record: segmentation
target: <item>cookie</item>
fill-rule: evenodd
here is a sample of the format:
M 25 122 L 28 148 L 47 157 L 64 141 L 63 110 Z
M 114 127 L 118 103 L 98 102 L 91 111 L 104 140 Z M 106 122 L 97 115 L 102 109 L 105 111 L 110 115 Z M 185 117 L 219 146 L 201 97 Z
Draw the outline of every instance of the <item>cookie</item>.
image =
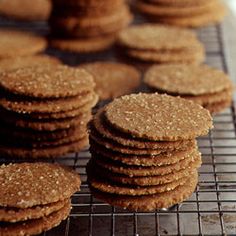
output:
M 124 0 L 113 0 L 112 3 L 108 0 L 102 0 L 98 1 L 94 0 L 68 0 L 67 2 L 66 0 L 66 5 L 74 7 L 82 6 L 90 8 L 93 7 L 100 8 L 104 6 L 105 5 L 110 5 L 112 4 L 117 5 L 119 3 L 124 3 Z M 53 0 L 53 4 L 55 4 L 57 6 L 64 6 L 65 4 L 65 0 Z
M 58 164 L 43 163 L 37 162 L 39 163 L 21 163 L 5 165 L 4 164 L 0 166 L 0 189 L 1 193 L 0 200 L 0 206 L 4 207 L 27 208 L 40 205 L 45 205 L 51 203 L 53 203 L 67 199 L 75 192 L 79 190 L 81 182 L 78 174 L 72 170 L 66 167 L 61 166 Z
M 147 0 L 148 2 L 157 4 L 166 6 L 183 7 L 196 6 L 200 6 L 206 4 L 206 1 L 204 0 L 197 0 L 199 1 L 191 0 Z M 213 3 L 216 1 L 214 0 L 208 0 L 207 3 L 209 2 Z
M 204 46 L 200 43 L 196 42 L 191 48 L 182 50 L 174 51 L 176 50 L 166 50 L 158 52 L 159 51 L 150 51 L 131 49 L 127 50 L 126 53 L 128 57 L 133 58 L 137 60 L 152 63 L 152 62 L 161 63 L 169 63 L 167 64 L 173 63 L 194 64 L 200 64 L 204 62 L 205 58 L 205 51 Z
M 28 158 L 32 159 L 43 158 L 55 158 L 60 157 L 69 153 L 79 152 L 89 144 L 87 137 L 74 142 L 63 144 L 58 146 L 50 147 L 32 148 L 34 147 L 17 147 L 9 145 L 8 146 L 4 145 L 0 145 L 0 154 L 9 157 L 11 157 L 23 159 Z
M 169 183 L 190 176 L 196 169 L 200 167 L 202 161 L 198 160 L 196 161 L 191 163 L 188 168 L 184 169 L 185 170 L 176 171 L 174 174 L 172 173 L 164 175 L 160 175 L 143 177 L 128 177 L 124 175 L 119 174 L 115 174 L 111 172 L 110 171 L 100 167 L 97 169 L 95 164 L 94 167 L 92 162 L 91 162 L 93 173 L 97 176 L 99 176 L 107 180 L 109 179 L 112 183 L 116 183 L 120 184 L 136 186 L 154 186 L 156 185 Z
M 17 56 L 25 56 L 35 54 L 39 52 L 44 50 L 46 48 L 47 44 L 45 39 L 37 35 L 31 33 L 27 33 L 22 31 L 18 31 L 10 29 L 1 29 L 0 32 L 0 59 L 9 58 Z
M 100 109 L 94 116 L 92 121 L 91 122 L 91 129 L 96 130 L 94 131 L 98 133 L 103 137 L 112 140 L 124 146 L 135 147 L 135 148 L 146 149 L 162 149 L 166 150 L 177 149 L 184 149 L 186 146 L 186 149 L 194 146 L 195 142 L 192 140 L 183 140 L 170 142 L 162 141 L 161 142 L 155 141 L 151 141 L 143 139 L 139 139 L 131 136 L 131 135 L 124 133 L 116 129 L 110 125 L 109 124 L 106 120 L 104 116 L 104 109 Z
M 45 114 L 52 113 L 65 112 L 70 111 L 74 109 L 78 109 L 86 104 L 92 100 L 96 97 L 92 91 L 88 91 L 88 92 L 81 94 L 77 96 L 59 99 L 47 99 L 49 100 L 30 99 L 20 98 L 16 96 L 12 96 L 2 97 L 0 99 L 0 106 L 5 109 L 9 111 L 12 111 L 18 113 L 24 113 L 22 114 L 29 113 L 47 113 Z
M 180 50 L 182 49 L 191 48 L 197 41 L 198 43 L 195 33 L 191 31 L 174 27 L 158 25 L 159 24 L 143 24 L 139 25 L 135 25 L 123 30 L 119 35 L 118 42 L 120 44 L 131 49 L 150 50 L 156 51 L 163 50 Z M 175 36 L 178 35 L 178 37 Z
M 50 43 L 51 47 L 61 50 L 66 51 L 72 52 L 87 53 L 102 51 L 109 48 L 113 45 L 115 41 L 117 36 L 115 35 L 105 35 L 107 36 L 99 37 L 94 37 L 86 39 L 80 38 L 71 39 L 59 38 L 54 38 L 50 39 Z
M 52 30 L 53 34 L 60 36 L 66 35 L 72 37 L 97 37 L 110 34 L 115 33 L 119 31 L 130 23 L 132 19 L 132 16 L 127 6 L 123 5 L 117 9 L 114 13 L 106 15 L 104 13 L 101 17 L 95 16 L 81 16 L 69 15 L 65 16 L 61 15 L 52 15 L 52 16 L 49 22 Z
M 184 178 L 168 183 L 154 186 L 136 187 L 130 187 L 125 185 L 110 183 L 112 182 L 107 182 L 106 180 L 94 178 L 93 176 L 89 176 L 89 182 L 92 187 L 93 188 L 97 189 L 100 191 L 112 194 L 124 195 L 129 196 L 139 196 L 148 195 L 166 192 L 173 190 L 177 187 L 185 184 L 185 183 L 188 179 L 189 178 Z
M 66 199 L 68 200 L 64 200 L 53 203 L 50 203 L 46 205 L 42 205 L 36 206 L 32 208 L 19 209 L 13 208 L 0 208 L 0 221 L 3 222 L 9 222 L 13 223 L 21 221 L 23 221 L 45 217 L 53 213 L 54 212 L 58 211 L 63 208 L 66 204 L 70 203 L 70 200 Z
M 211 11 L 200 14 L 195 16 L 187 17 L 175 18 L 177 17 L 169 18 L 165 18 L 155 19 L 161 23 L 175 25 L 181 27 L 201 27 L 222 22 L 226 14 L 226 9 L 224 5 L 219 2 L 220 3 L 215 4 Z M 156 20 L 151 17 L 150 19 L 152 20 Z
M 25 21 L 42 21 L 47 20 L 50 14 L 51 10 L 51 2 L 48 0 L 35 0 L 33 5 L 31 0 L 20 0 L 22 1 L 16 0 L 7 1 L 9 0 L 3 0 L 1 1 L 0 2 L 0 14 L 5 16 L 9 18 Z
M 187 169 L 191 163 L 196 161 L 201 162 L 201 154 L 197 151 L 191 156 L 189 156 L 182 160 L 174 164 L 168 165 L 159 166 L 147 167 L 127 166 L 123 166 L 125 165 L 118 163 L 114 161 L 106 160 L 104 160 L 100 158 L 96 158 L 96 155 L 94 159 L 93 159 L 97 166 L 101 166 L 103 168 L 107 169 L 112 172 L 116 174 L 120 174 L 125 175 L 131 177 L 142 176 L 146 176 L 165 175 L 170 173 L 174 174 L 175 172 L 180 170 Z
M 94 84 L 92 76 L 84 70 L 70 67 L 66 66 L 59 65 L 54 67 L 47 66 L 22 68 L 12 71 L 1 74 L 0 79 L 0 87 L 12 93 L 19 95 L 28 96 L 34 98 L 62 98 L 76 96 L 89 90 L 93 88 Z
M 89 120 L 90 120 L 91 116 L 90 111 L 76 117 L 70 118 L 57 119 L 53 120 L 54 119 L 44 120 L 40 120 L 20 119 L 13 117 L 15 116 L 9 117 L 0 117 L 0 120 L 4 121 L 4 122 L 14 126 L 24 128 L 36 130 L 41 131 L 51 131 L 63 129 L 68 129 L 71 127 L 75 126 L 86 125 Z
M 140 84 L 141 75 L 140 72 L 133 67 L 125 64 L 108 62 L 94 62 L 96 63 L 84 64 L 78 67 L 82 68 L 92 74 L 96 85 L 95 90 L 101 100 L 112 99 L 119 96 L 123 95 L 128 94 L 135 90 Z
M 173 94 L 188 95 L 192 95 L 196 96 L 199 95 L 216 93 L 225 90 L 232 88 L 232 83 L 229 78 L 224 72 L 217 69 L 212 68 L 207 65 L 201 65 L 197 66 L 193 65 L 158 65 L 150 68 L 146 73 L 144 77 L 144 81 L 148 86 L 152 88 L 156 88 L 165 92 Z
M 102 192 L 92 188 L 91 189 L 93 196 L 103 201 L 107 202 L 113 206 L 121 207 L 133 211 L 140 211 L 142 212 L 151 211 L 164 208 L 168 208 L 185 200 L 190 197 L 190 196 L 194 191 L 196 187 L 198 180 L 198 176 L 195 172 L 185 183 L 185 184 L 174 189 L 174 190 L 162 193 L 144 196 L 123 196 L 112 194 Z
M 160 166 L 165 165 L 174 164 L 183 159 L 187 158 L 196 152 L 196 144 L 191 146 L 190 145 L 188 150 L 180 151 L 178 150 L 169 152 L 169 151 L 162 152 L 161 154 L 157 155 L 137 155 L 125 154 L 117 152 L 107 149 L 104 148 L 104 146 L 93 143 L 94 144 L 90 148 L 91 153 L 98 158 L 112 160 L 116 161 L 125 165 L 138 166 Z
M 11 224 L 11 223 L 0 226 L 0 234 L 6 236 L 14 236 L 23 235 L 21 236 L 29 235 L 33 235 L 43 233 L 43 232 L 51 229 L 57 226 L 64 220 L 68 217 L 69 213 L 70 213 L 71 207 L 70 202 L 63 207 L 63 208 L 58 211 L 54 212 L 48 216 L 33 220 L 29 220 L 24 222 L 24 223 L 20 222 Z
M 228 100 L 216 103 L 211 104 L 207 104 L 206 103 L 205 108 L 210 111 L 211 114 L 213 114 L 221 112 L 227 108 L 229 108 L 231 106 L 232 102 L 231 98 L 230 100 Z
M 216 3 L 212 1 L 208 1 L 200 5 L 196 5 L 194 6 L 188 5 L 184 7 L 180 7 L 166 4 L 167 5 L 160 5 L 156 3 L 151 3 L 147 1 L 139 0 L 136 3 L 136 7 L 138 11 L 145 14 L 152 15 L 158 17 L 181 17 L 192 16 L 204 13 L 204 12 L 211 11 L 215 4 Z
M 153 94 L 144 94 L 140 93 L 140 94 L 124 96 L 116 99 L 105 107 L 105 116 L 110 124 L 123 132 L 138 138 L 142 138 L 155 141 L 167 141 L 186 140 L 193 139 L 199 136 L 207 134 L 209 129 L 212 128 L 212 119 L 208 111 L 199 105 L 185 99 L 165 95 Z
M 26 56 L 22 58 L 22 57 L 9 58 L 0 60 L 0 70 L 1 72 L 13 70 L 25 67 L 30 67 L 44 65 L 56 65 L 61 64 L 61 61 L 55 57 L 54 57 L 47 55 L 35 55 L 31 56 Z

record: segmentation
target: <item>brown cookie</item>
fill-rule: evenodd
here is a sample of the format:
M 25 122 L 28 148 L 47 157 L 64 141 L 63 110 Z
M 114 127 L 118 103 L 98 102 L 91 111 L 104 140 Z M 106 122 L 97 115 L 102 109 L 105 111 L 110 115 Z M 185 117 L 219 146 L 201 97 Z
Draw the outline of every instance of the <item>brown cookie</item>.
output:
M 31 55 L 44 50 L 46 48 L 47 44 L 45 39 L 39 36 L 21 31 L 18 31 L 10 29 L 1 29 L 0 32 L 0 59 L 13 57 L 18 56 L 24 56 Z
M 196 143 L 189 146 L 189 149 L 187 149 L 183 151 L 175 150 L 177 151 L 165 151 L 158 155 L 137 155 L 125 154 L 117 152 L 107 149 L 104 148 L 104 146 L 93 143 L 93 144 L 90 148 L 91 153 L 98 158 L 105 159 L 113 160 L 125 164 L 123 165 L 140 166 L 160 166 L 165 165 L 174 164 L 183 159 L 187 158 L 196 152 Z
M 209 110 L 211 114 L 213 114 L 221 112 L 227 108 L 229 108 L 231 106 L 232 102 L 231 98 L 230 100 L 228 100 L 220 102 L 210 104 L 206 104 L 205 107 L 205 108 Z
M 133 67 L 125 64 L 108 62 L 94 62 L 96 63 L 85 64 L 78 67 L 84 69 L 93 75 L 96 86 L 95 89 L 96 92 L 99 96 L 101 100 L 110 99 L 123 95 L 128 94 L 135 90 L 140 84 L 141 75 L 140 72 Z
M 93 79 L 91 75 L 84 70 L 70 67 L 66 66 L 59 65 L 54 67 L 48 66 L 31 67 L 16 69 L 16 70 L 3 73 L 0 76 L 0 86 L 11 93 L 25 96 L 29 96 L 35 98 L 62 98 L 75 96 L 93 89 L 94 85 Z
M 16 236 L 23 235 L 21 236 L 41 234 L 39 233 L 41 233 L 57 226 L 64 220 L 67 218 L 70 212 L 71 208 L 71 203 L 67 203 L 63 208 L 58 211 L 54 212 L 48 216 L 37 219 L 32 220 L 24 221 L 24 223 L 21 222 L 5 224 L 2 226 L 0 226 L 0 234 L 6 236 Z
M 114 0 L 111 2 L 108 0 L 98 0 L 100 1 L 92 0 L 67 0 L 66 3 L 67 6 L 71 6 L 75 7 L 82 6 L 90 8 L 91 7 L 101 8 L 102 7 L 105 5 L 110 5 L 112 4 L 117 5 L 119 3 L 124 3 L 124 0 Z M 58 6 L 64 6 L 65 4 L 65 0 L 53 0 L 53 3 Z
M 19 118 L 13 116 L 11 117 L 0 117 L 0 121 L 1 120 L 10 125 L 16 126 L 17 127 L 31 129 L 39 131 L 53 131 L 63 129 L 69 129 L 70 127 L 77 126 L 86 125 L 90 119 L 91 117 L 91 112 L 87 112 L 83 114 L 75 117 L 70 118 L 56 119 L 41 120 L 23 119 L 17 119 Z
M 71 201 L 67 199 L 65 200 L 59 201 L 54 203 L 50 203 L 46 205 L 43 205 L 35 206 L 31 208 L 20 209 L 14 208 L 0 208 L 0 221 L 3 222 L 9 222 L 14 223 L 16 222 L 29 220 L 33 219 L 37 219 L 48 216 L 54 212 L 58 211 L 61 209 Z
M 197 41 L 196 34 L 191 31 L 183 29 L 180 29 L 176 27 L 165 26 L 154 24 L 142 24 L 138 25 L 132 26 L 126 29 L 121 32 L 118 39 L 118 43 L 124 46 L 132 49 L 149 50 L 153 50 L 157 51 L 162 50 L 178 50 L 187 48 L 191 48 Z M 178 35 L 178 37 L 175 36 Z
M 159 166 L 147 167 L 127 166 L 125 166 L 121 164 L 114 161 L 112 161 L 94 157 L 94 162 L 98 165 L 96 166 L 100 166 L 103 168 L 107 169 L 112 172 L 116 174 L 120 174 L 125 175 L 130 177 L 137 176 L 148 176 L 165 175 L 170 173 L 174 173 L 173 174 L 177 171 L 183 170 L 188 168 L 191 163 L 196 161 L 201 162 L 201 155 L 200 153 L 196 151 L 197 152 L 193 155 L 188 157 L 174 164 L 168 165 Z
M 149 195 L 145 196 L 124 196 L 112 194 L 105 193 L 92 188 L 91 189 L 93 196 L 110 204 L 113 206 L 117 206 L 133 211 L 151 211 L 164 208 L 168 208 L 185 200 L 190 197 L 190 196 L 194 191 L 196 187 L 198 181 L 198 177 L 197 172 L 190 176 L 189 178 L 185 183 L 185 184 L 174 189 L 174 190 L 158 194 Z
M 119 9 L 116 9 L 116 12 L 108 15 L 103 14 L 101 17 L 95 16 L 81 16 L 67 15 L 66 17 L 62 15 L 58 16 L 53 14 L 49 22 L 52 29 L 54 35 L 62 36 L 66 35 L 72 37 L 98 37 L 102 35 L 106 35 L 115 33 L 119 31 L 130 23 L 133 18 L 126 5 L 122 5 Z
M 163 184 L 154 186 L 136 187 L 131 187 L 124 185 L 120 185 L 109 182 L 105 180 L 95 178 L 92 176 L 88 176 L 90 185 L 94 188 L 100 191 L 112 194 L 124 195 L 129 196 L 138 196 L 149 195 L 166 192 L 173 190 L 177 187 L 185 184 L 185 182 L 189 179 L 187 178 L 183 178 L 170 183 Z
M 47 55 L 33 55 L 33 56 L 17 57 L 4 59 L 0 60 L 0 70 L 1 72 L 13 70 L 25 67 L 29 67 L 44 65 L 56 65 L 61 64 L 61 61 L 58 59 L 54 57 Z
M 172 141 L 174 142 L 168 141 L 151 141 L 143 139 L 139 139 L 131 136 L 131 135 L 124 133 L 116 129 L 109 124 L 106 120 L 104 116 L 104 109 L 100 109 L 94 116 L 92 121 L 91 122 L 91 129 L 98 133 L 103 137 L 111 140 L 125 146 L 133 147 L 143 149 L 163 149 L 167 150 L 174 149 L 184 149 L 186 146 L 186 149 L 194 146 L 195 144 L 196 143 L 192 140 L 188 140 Z
M 161 23 L 173 25 L 181 27 L 201 27 L 222 22 L 226 14 L 226 8 L 221 2 L 217 2 L 214 7 L 212 7 L 211 11 L 205 12 L 201 14 L 195 16 L 183 17 L 180 18 L 178 17 L 164 18 L 164 17 L 156 19 L 155 19 L 152 17 L 148 18 L 151 20 L 156 20 Z
M 43 158 L 55 158 L 60 157 L 69 153 L 79 152 L 89 144 L 88 139 L 87 137 L 74 142 L 68 143 L 62 145 L 51 147 L 43 147 L 39 148 L 29 147 L 20 147 L 12 146 L 8 144 L 8 146 L 4 145 L 0 145 L 0 154 L 9 157 L 11 157 L 23 159 L 28 158 L 32 159 Z
M 184 169 L 185 170 L 176 171 L 174 174 L 172 173 L 164 175 L 160 175 L 143 177 L 128 177 L 124 175 L 119 174 L 115 174 L 105 169 L 101 168 L 101 166 L 100 165 L 98 169 L 95 164 L 94 167 L 92 162 L 91 161 L 92 169 L 93 171 L 96 176 L 100 176 L 104 179 L 109 180 L 113 183 L 136 186 L 150 186 L 169 183 L 184 178 L 189 177 L 196 169 L 200 167 L 202 161 L 198 160 L 196 161 L 191 163 L 188 168 Z
M 34 0 L 34 4 L 33 5 L 31 0 L 20 0 L 22 1 L 17 0 L 13 0 L 9 1 L 7 0 L 4 0 L 0 1 L 0 14 L 5 16 L 9 18 L 26 21 L 36 21 L 47 20 L 50 14 L 51 10 L 51 2 L 48 0 Z
M 0 106 L 7 110 L 12 111 L 18 113 L 24 113 L 22 114 L 29 113 L 52 113 L 65 112 L 70 111 L 74 109 L 78 109 L 86 104 L 96 98 L 96 96 L 92 91 L 88 91 L 88 92 L 81 94 L 77 96 L 65 98 L 51 99 L 43 99 L 45 100 L 34 99 L 20 98 L 16 96 L 9 96 L 0 98 Z
M 113 45 L 115 41 L 117 36 L 115 34 L 111 35 L 107 35 L 102 37 L 95 37 L 87 39 L 72 39 L 54 38 L 50 39 L 50 45 L 54 48 L 56 48 L 60 50 L 72 52 L 87 53 L 96 52 L 105 50 L 109 48 Z
M 173 94 L 186 95 L 194 95 L 194 96 L 206 94 L 210 94 L 220 92 L 224 90 L 231 89 L 232 83 L 229 78 L 224 72 L 217 69 L 212 68 L 207 65 L 178 65 L 161 65 L 153 66 L 146 72 L 144 77 L 144 81 L 149 87 L 154 88 L 169 93 Z
M 140 94 L 126 96 L 116 99 L 105 107 L 105 116 L 110 124 L 118 129 L 135 137 L 140 138 L 157 141 L 171 141 L 193 139 L 199 136 L 207 134 L 209 129 L 212 128 L 212 119 L 208 111 L 199 105 L 185 99 L 165 95 L 153 94 L 144 94 L 140 93 Z
M 204 0 L 197 0 L 199 1 L 191 0 L 147 0 L 148 2 L 153 3 L 160 5 L 168 6 L 181 7 L 197 6 L 201 6 L 205 4 L 206 4 L 206 1 Z M 208 0 L 207 2 L 211 3 L 215 2 L 215 0 Z
M 69 198 L 75 192 L 79 190 L 81 182 L 79 175 L 72 170 L 66 167 L 61 166 L 57 164 L 43 163 L 37 162 L 39 163 L 21 163 L 5 165 L 0 165 L 0 192 L 2 193 L 0 197 L 0 207 L 6 207 L 27 208 L 40 205 L 44 205 L 64 200 Z

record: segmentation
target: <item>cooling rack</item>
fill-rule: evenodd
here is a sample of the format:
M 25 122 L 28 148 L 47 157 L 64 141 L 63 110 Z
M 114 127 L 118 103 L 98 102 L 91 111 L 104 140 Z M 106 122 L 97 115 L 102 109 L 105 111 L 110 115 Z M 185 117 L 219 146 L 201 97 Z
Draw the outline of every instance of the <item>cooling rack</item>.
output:
M 73 208 L 68 219 L 58 227 L 42 235 L 47 236 L 111 236 L 134 236 L 175 235 L 236 235 L 236 119 L 235 104 L 233 103 L 231 107 L 215 117 L 214 122 L 215 128 L 206 136 L 199 139 L 198 142 L 203 158 L 203 164 L 199 172 L 199 182 L 195 192 L 190 199 L 169 209 L 147 213 L 141 212 L 131 212 L 118 208 L 111 207 L 107 204 L 96 199 L 91 195 L 86 182 L 86 176 L 85 167 L 90 157 L 88 150 L 84 150 L 79 153 L 71 154 L 66 157 L 59 158 L 55 161 L 74 167 L 73 168 L 81 174 L 82 182 L 81 191 L 75 194 L 72 198 L 72 202 Z M 227 72 L 228 70 L 225 56 L 224 43 L 222 36 L 222 26 L 214 26 L 201 29 L 197 32 L 201 41 L 205 44 L 207 53 L 207 63 L 213 66 L 221 69 Z M 112 51 L 94 55 L 89 58 L 73 54 L 62 54 L 56 51 L 48 50 L 48 53 L 57 55 L 70 64 L 75 64 L 84 61 L 114 59 Z M 37 24 L 19 24 L 22 29 L 39 31 L 46 34 L 48 29 L 45 24 L 41 23 Z M 9 27 L 15 26 L 17 24 L 4 20 L 0 20 L 0 26 Z M 0 162 L 3 163 L 13 161 L 1 157 Z

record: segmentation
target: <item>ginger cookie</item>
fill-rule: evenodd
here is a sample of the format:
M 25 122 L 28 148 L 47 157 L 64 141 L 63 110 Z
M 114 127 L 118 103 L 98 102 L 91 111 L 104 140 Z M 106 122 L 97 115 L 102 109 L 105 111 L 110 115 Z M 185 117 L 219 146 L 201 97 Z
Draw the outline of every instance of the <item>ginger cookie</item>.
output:
M 20 0 L 22 1 L 17 0 L 13 0 L 9 1 L 7 0 L 4 0 L 0 1 L 0 14 L 6 17 L 19 20 L 26 21 L 42 21 L 47 20 L 50 14 L 51 10 L 51 2 L 48 0 L 34 0 L 34 4 L 33 5 L 31 0 Z
M 90 112 L 86 112 L 81 115 L 75 117 L 69 118 L 58 119 L 52 120 L 54 119 L 42 120 L 22 119 L 15 118 L 14 116 L 10 117 L 1 117 L 0 120 L 3 120 L 4 122 L 12 125 L 18 127 L 30 129 L 41 131 L 51 131 L 63 129 L 69 129 L 70 127 L 77 126 L 86 125 L 90 119 L 92 117 L 91 116 Z
M 27 33 L 22 31 L 18 31 L 10 29 L 1 29 L 0 32 L 0 59 L 15 57 L 15 55 L 20 56 L 25 56 L 35 54 L 39 52 L 44 50 L 46 48 L 47 44 L 45 39 L 39 36 L 35 35 L 31 33 Z
M 48 216 L 37 219 L 32 220 L 24 221 L 24 223 L 21 222 L 5 224 L 2 226 L 0 226 L 0 234 L 5 236 L 32 235 L 40 234 L 57 226 L 64 220 L 68 217 L 71 209 L 71 204 L 67 203 L 63 208 L 58 211 L 54 212 Z
M 165 95 L 153 94 L 144 94 L 140 93 L 140 94 L 125 96 L 116 99 L 105 107 L 105 116 L 110 124 L 118 129 L 135 137 L 155 141 L 167 141 L 186 140 L 193 139 L 199 136 L 207 134 L 209 129 L 212 128 L 212 119 L 208 111 L 199 105 L 185 99 Z
M 187 140 L 173 141 L 174 142 L 168 141 L 150 141 L 148 140 L 135 138 L 128 134 L 124 133 L 113 127 L 107 122 L 104 116 L 104 109 L 100 109 L 94 116 L 92 121 L 91 122 L 91 128 L 99 133 L 102 137 L 107 138 L 122 145 L 132 147 L 143 149 L 162 149 L 166 150 L 179 149 L 189 148 L 195 146 L 195 141 L 191 140 Z
M 27 113 L 31 114 L 32 113 L 47 113 L 45 114 L 52 113 L 65 112 L 70 111 L 74 109 L 78 109 L 86 104 L 92 100 L 96 98 L 96 95 L 91 91 L 87 91 L 89 92 L 83 93 L 73 97 L 63 98 L 43 100 L 39 99 L 34 99 L 20 98 L 16 96 L 8 96 L 0 98 L 0 106 L 5 109 L 9 111 L 12 111 L 18 113 L 23 113 L 23 114 Z
M 54 57 L 46 55 L 33 55 L 33 56 L 17 57 L 4 59 L 0 60 L 0 70 L 1 72 L 13 70 L 25 67 L 31 67 L 45 65 L 56 65 L 61 64 L 61 61 L 58 59 Z
M 191 163 L 196 161 L 201 162 L 201 155 L 200 153 L 196 151 L 192 156 L 189 156 L 182 160 L 174 164 L 169 165 L 157 166 L 146 167 L 128 166 L 115 162 L 116 161 L 105 160 L 98 158 L 93 159 L 97 166 L 101 166 L 103 168 L 107 169 L 112 172 L 116 174 L 120 174 L 125 175 L 131 177 L 142 176 L 146 176 L 165 175 L 170 173 L 174 174 L 175 171 L 184 170 L 182 169 L 187 169 Z
M 67 199 L 74 193 L 79 190 L 81 182 L 78 174 L 72 170 L 66 167 L 60 166 L 59 164 L 55 164 L 38 162 L 39 163 L 21 163 L 5 165 L 0 165 L 0 177 L 1 181 L 0 187 L 1 193 L 0 202 L 0 206 L 4 207 L 27 208 L 40 205 L 45 205 L 51 203 L 53 203 Z
M 136 187 L 132 187 L 124 185 L 111 183 L 104 180 L 100 178 L 99 179 L 95 178 L 92 177 L 94 176 L 89 176 L 89 182 L 92 187 L 93 188 L 97 189 L 100 191 L 112 194 L 116 194 L 130 196 L 139 196 L 148 195 L 166 192 L 173 190 L 177 187 L 185 184 L 185 182 L 189 179 L 187 178 L 183 178 L 170 183 L 162 184 L 154 186 Z
M 216 3 L 212 1 L 208 1 L 203 4 L 196 5 L 194 6 L 188 5 L 184 7 L 173 6 L 167 5 L 163 5 L 155 3 L 151 3 L 147 1 L 138 0 L 136 3 L 136 7 L 139 12 L 150 15 L 153 15 L 157 17 L 180 17 L 193 16 L 199 14 L 201 14 L 207 11 L 210 11 L 215 4 Z
M 178 187 L 171 191 L 166 192 L 157 194 L 142 196 L 123 196 L 116 194 L 111 194 L 102 192 L 92 188 L 91 189 L 93 196 L 110 204 L 113 206 L 117 206 L 133 211 L 152 211 L 157 209 L 168 208 L 185 200 L 190 197 L 190 196 L 194 191 L 196 187 L 198 179 L 197 173 L 194 173 L 185 183 L 184 185 Z
M 113 34 L 109 35 L 108 35 L 101 37 L 94 37 L 86 39 L 80 38 L 67 39 L 63 38 L 53 38 L 49 40 L 50 44 L 52 47 L 60 50 L 72 52 L 87 53 L 102 51 L 109 48 L 113 45 L 115 41 L 117 36 Z
M 60 157 L 69 153 L 79 152 L 89 144 L 87 136 L 77 141 L 56 146 L 49 147 L 37 147 L 39 148 L 31 147 L 24 147 L 0 145 L 0 154 L 4 155 L 8 157 L 11 157 L 23 159 L 28 158 L 32 159 L 43 158 L 55 158 Z
M 96 85 L 95 90 L 101 100 L 110 99 L 123 95 L 128 94 L 135 90 L 140 84 L 141 76 L 140 72 L 133 67 L 128 65 L 119 63 L 103 62 L 94 62 L 96 63 L 84 64 L 78 67 L 84 69 L 94 76 L 94 80 Z
M 154 51 L 163 50 L 178 50 L 188 48 L 194 46 L 197 40 L 195 33 L 191 31 L 174 27 L 158 25 L 159 24 L 142 24 L 140 25 L 132 26 L 124 30 L 119 34 L 118 43 L 122 45 L 131 49 L 150 50 L 156 50 Z M 178 37 L 175 36 L 178 35 Z
M 29 68 L 22 68 L 12 71 L 1 74 L 0 79 L 0 86 L 4 89 L 14 94 L 27 96 L 35 98 L 60 98 L 76 96 L 93 88 L 93 79 L 91 75 L 84 70 L 70 67 L 66 66 L 59 65 L 52 68 L 50 66 L 46 67 L 45 66 Z
M 177 163 L 179 161 L 189 157 L 194 153 L 196 153 L 196 143 L 193 147 L 189 146 L 188 150 L 181 151 L 177 150 L 173 151 L 165 151 L 158 155 L 137 155 L 125 154 L 106 149 L 101 145 L 98 145 L 93 143 L 93 145 L 90 149 L 91 153 L 98 158 L 104 159 L 106 160 L 107 159 L 116 161 L 125 165 L 138 166 L 159 166 L 173 164 Z
M 53 203 L 51 203 L 44 205 L 35 206 L 31 208 L 20 209 L 12 208 L 0 208 L 0 221 L 3 222 L 9 222 L 13 223 L 16 222 L 23 221 L 45 217 L 53 213 L 54 212 L 58 211 L 63 208 L 66 204 L 70 203 L 70 200 L 66 199 L 68 200 L 64 200 Z

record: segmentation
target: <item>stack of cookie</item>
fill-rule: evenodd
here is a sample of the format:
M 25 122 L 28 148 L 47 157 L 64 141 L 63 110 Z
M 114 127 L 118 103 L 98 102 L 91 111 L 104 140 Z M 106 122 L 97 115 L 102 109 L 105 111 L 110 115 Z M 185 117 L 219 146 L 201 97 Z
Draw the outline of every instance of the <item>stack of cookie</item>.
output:
M 181 202 L 190 196 L 193 192 L 196 186 L 198 178 L 197 169 L 201 164 L 201 156 L 198 150 L 195 139 L 196 137 L 207 134 L 212 125 L 212 119 L 208 111 L 199 105 L 185 99 L 172 97 L 167 95 L 151 94 L 138 94 L 126 96 L 116 99 L 96 114 L 90 124 L 90 148 L 92 157 L 87 167 L 88 181 L 92 192 L 94 196 L 107 202 L 114 206 L 118 206 L 132 210 L 149 211 L 162 208 L 166 208 Z
M 170 24 L 173 25 L 177 25 L 183 27 L 200 27 L 214 23 L 218 23 L 222 21 L 225 15 L 226 11 L 225 6 L 218 0 L 197 0 L 199 1 L 193 0 L 136 0 L 135 6 L 140 13 L 145 16 L 148 20 L 153 21 Z
M 144 82 L 152 91 L 156 92 L 165 93 L 176 96 L 180 96 L 184 98 L 189 99 L 201 105 L 207 109 L 212 113 L 216 113 L 221 111 L 230 106 L 232 101 L 233 86 L 232 82 L 229 78 L 224 72 L 210 67 L 206 65 L 195 66 L 193 65 L 160 65 L 151 67 L 145 74 Z
M 55 227 L 68 217 L 71 209 L 70 196 L 80 189 L 80 185 L 81 183 L 79 175 L 67 168 L 57 165 L 42 163 L 23 163 L 21 164 L 12 164 L 0 166 L 0 235 L 36 235 Z
M 86 1 L 82 0 L 69 0 L 71 1 L 63 0 L 53 0 L 53 10 L 49 22 L 52 34 L 51 46 L 64 50 L 76 52 L 92 52 L 104 50 L 109 47 L 114 43 L 117 33 L 131 22 L 132 16 L 125 1 L 123 0 L 116 0 L 111 2 L 108 0 L 97 1 L 93 0 Z
M 92 76 L 82 69 L 76 69 L 65 66 L 55 66 L 29 67 L 2 73 L 0 76 L 0 88 L 3 95 L 0 99 L 0 107 L 1 111 L 0 120 L 1 120 L 0 131 L 2 135 L 0 141 L 0 154 L 8 156 L 25 158 L 56 157 L 71 152 L 78 151 L 85 147 L 88 143 L 86 126 L 91 116 L 91 109 L 97 101 L 97 96 L 94 92 L 94 84 Z
M 195 64 L 199 64 L 203 62 L 205 58 L 205 52 L 204 47 L 198 40 L 196 36 L 192 31 L 185 29 L 180 29 L 175 27 L 165 26 L 154 24 L 144 24 L 140 25 L 132 26 L 122 31 L 119 36 L 118 41 L 118 46 L 121 47 L 121 51 L 125 56 L 129 58 L 134 59 L 138 62 L 153 63 L 174 63 Z

